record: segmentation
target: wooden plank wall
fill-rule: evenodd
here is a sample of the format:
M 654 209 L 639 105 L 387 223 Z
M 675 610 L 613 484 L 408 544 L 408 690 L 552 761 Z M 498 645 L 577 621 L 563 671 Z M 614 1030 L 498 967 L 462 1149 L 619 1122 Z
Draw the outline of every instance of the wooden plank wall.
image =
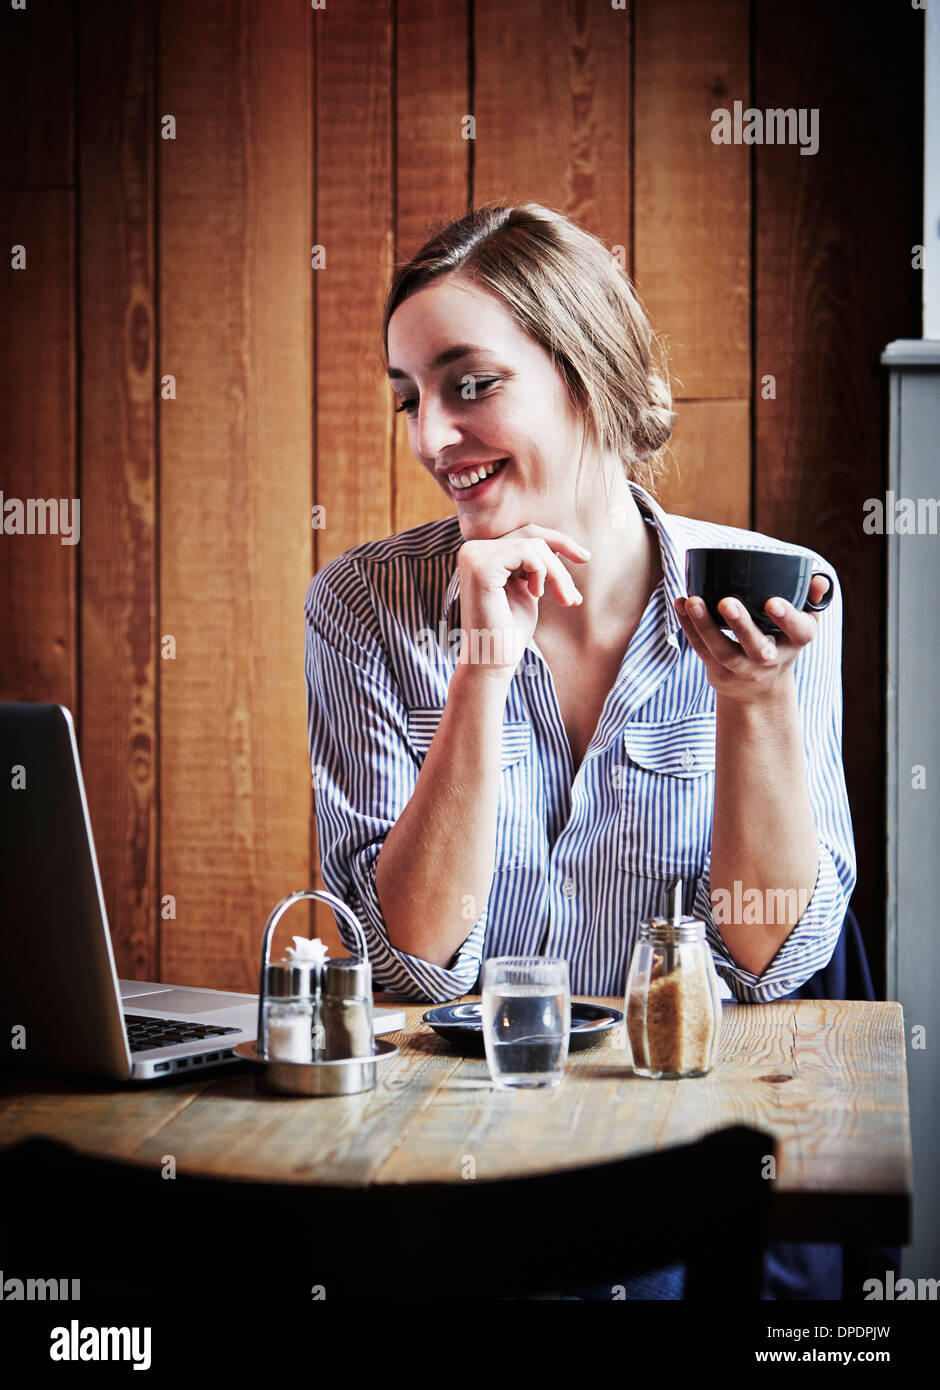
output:
M 80 15 L 78 69 L 81 79 L 79 151 L 79 345 L 81 361 L 79 459 L 82 501 L 80 616 L 80 742 L 85 782 L 117 957 L 123 975 L 147 979 L 159 963 L 158 799 L 157 670 L 158 593 L 156 560 L 157 440 L 155 257 L 155 74 L 152 55 L 156 4 L 125 5 L 119 0 L 106 0 Z
M 246 989 L 257 988 L 260 932 L 274 902 L 308 881 L 310 795 L 303 682 L 303 596 L 310 574 L 312 446 L 310 408 L 312 321 L 310 254 L 312 161 L 310 16 L 297 5 L 162 0 L 159 37 L 159 117 L 176 121 L 175 139 L 159 139 L 159 372 L 175 379 L 175 398 L 160 401 L 160 636 L 175 639 L 175 659 L 160 660 L 161 805 L 160 890 L 175 901 L 175 915 L 162 921 L 160 968 L 169 980 L 200 977 Z
M 5 498 L 71 499 L 77 497 L 75 293 L 75 20 L 72 0 L 59 0 L 26 13 L 0 8 L 0 95 L 3 135 L 0 144 L 0 221 L 3 273 L 0 277 L 0 484 Z M 0 697 L 60 701 L 75 709 L 78 695 L 77 605 L 80 545 L 61 545 L 58 536 L 0 535 Z M 26 269 L 11 270 L 15 246 L 25 248 Z
M 747 528 L 751 526 L 750 355 L 751 182 L 750 147 L 712 143 L 710 113 L 747 94 L 750 68 L 747 0 L 710 0 L 692 7 L 683 0 L 645 0 L 637 6 L 635 136 L 635 277 L 653 324 L 667 335 L 678 417 L 673 441 L 673 472 L 660 497 L 668 510 Z
M 7 496 L 81 496 L 82 542 L 69 548 L 52 537 L 0 537 L 0 698 L 61 700 L 75 711 L 120 974 L 252 990 L 264 914 L 285 891 L 320 881 L 304 718 L 302 598 L 312 570 L 356 543 L 448 514 L 446 499 L 412 457 L 381 372 L 378 328 L 391 269 L 419 246 L 429 227 L 484 199 L 538 200 L 568 213 L 623 253 L 656 328 L 666 337 L 679 415 L 664 506 L 816 546 L 838 567 L 845 592 L 846 765 L 860 864 L 855 904 L 880 979 L 883 884 L 882 544 L 860 532 L 861 501 L 883 490 L 883 405 L 877 355 L 888 340 L 918 334 L 918 282 L 908 248 L 919 240 L 921 13 L 882 1 L 860 25 L 850 2 L 769 8 L 746 0 L 513 0 L 337 0 L 321 10 L 289 0 L 206 0 L 196 7 L 177 0 L 32 0 L 25 11 L 0 10 L 4 275 L 0 276 L 0 484 Z M 821 151 L 712 144 L 710 112 L 734 103 L 821 108 Z M 8 270 L 14 244 L 28 246 L 28 273 Z M 316 911 L 316 928 L 336 946 L 332 913 Z M 311 528 L 312 505 L 324 508 L 325 526 Z M 777 382 L 772 401 L 760 391 L 766 373 Z
M 837 568 L 843 592 L 844 761 L 858 856 L 858 882 L 853 902 L 879 989 L 884 982 L 884 829 L 885 551 L 883 538 L 862 533 L 864 499 L 884 497 L 887 471 L 887 384 L 879 365 L 880 353 L 891 340 L 920 336 L 920 273 L 912 269 L 912 248 L 922 240 L 921 169 L 923 117 L 922 14 L 908 6 L 877 5 L 866 9 L 864 21 L 847 15 L 842 6 L 817 6 L 810 0 L 796 0 L 785 8 L 754 6 L 755 106 L 820 107 L 820 148 L 814 156 L 793 158 L 788 147 L 762 147 L 755 162 L 754 193 L 757 210 L 753 323 L 755 362 L 753 527 L 814 547 Z M 757 387 L 765 374 L 775 377 L 776 399 L 764 399 Z

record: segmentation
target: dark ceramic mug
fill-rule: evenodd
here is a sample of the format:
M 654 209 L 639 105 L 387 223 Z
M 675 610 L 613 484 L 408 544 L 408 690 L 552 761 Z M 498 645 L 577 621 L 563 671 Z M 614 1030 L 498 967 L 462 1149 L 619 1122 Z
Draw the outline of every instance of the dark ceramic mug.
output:
M 811 558 L 797 554 L 730 548 L 693 548 L 686 552 L 686 570 L 687 594 L 701 596 L 713 620 L 721 627 L 730 630 L 729 622 L 717 608 L 723 598 L 736 598 L 742 603 L 759 630 L 768 635 L 779 635 L 782 631 L 764 611 L 764 605 L 772 596 L 787 599 L 796 610 L 820 613 L 829 605 L 834 593 L 833 577 L 825 571 L 813 570 Z M 829 582 L 829 590 L 818 603 L 809 602 L 808 596 L 811 580 L 818 575 Z

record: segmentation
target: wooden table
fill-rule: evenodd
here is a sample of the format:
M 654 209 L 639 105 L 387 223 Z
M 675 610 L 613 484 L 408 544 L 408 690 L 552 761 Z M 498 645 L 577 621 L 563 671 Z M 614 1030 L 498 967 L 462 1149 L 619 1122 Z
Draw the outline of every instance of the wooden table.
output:
M 401 1055 L 381 1065 L 376 1091 L 343 1098 L 294 1099 L 258 1093 L 250 1069 L 155 1086 L 116 1089 L 82 1083 L 4 1078 L 0 1088 L 0 1146 L 37 1133 L 60 1139 L 78 1148 L 156 1167 L 173 1154 L 178 1170 L 281 1182 L 358 1184 L 501 1177 L 571 1167 L 685 1143 L 730 1124 L 745 1123 L 766 1131 L 776 1139 L 772 1237 L 781 1239 L 904 1245 L 909 1241 L 912 1183 L 908 1096 L 902 1010 L 897 1003 L 786 1001 L 756 1007 L 725 1003 L 718 1064 L 706 1078 L 658 1082 L 633 1075 L 621 1025 L 600 1046 L 570 1055 L 564 1083 L 550 1090 L 504 1092 L 492 1088 L 485 1060 L 460 1058 L 420 1020 L 429 1005 L 407 1005 L 408 1027 L 390 1036 Z M 594 1000 L 622 1007 L 622 999 Z

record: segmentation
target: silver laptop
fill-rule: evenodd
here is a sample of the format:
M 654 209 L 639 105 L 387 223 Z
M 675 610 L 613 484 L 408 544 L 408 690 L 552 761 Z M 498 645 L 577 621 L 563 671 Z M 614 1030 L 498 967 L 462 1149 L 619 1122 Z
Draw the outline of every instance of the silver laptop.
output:
M 143 1081 L 231 1064 L 234 1045 L 257 1038 L 257 995 L 117 979 L 72 715 L 60 704 L 0 703 L 0 1067 L 70 1073 L 119 1081 Z M 376 1031 L 404 1026 L 404 1011 L 376 1011 Z

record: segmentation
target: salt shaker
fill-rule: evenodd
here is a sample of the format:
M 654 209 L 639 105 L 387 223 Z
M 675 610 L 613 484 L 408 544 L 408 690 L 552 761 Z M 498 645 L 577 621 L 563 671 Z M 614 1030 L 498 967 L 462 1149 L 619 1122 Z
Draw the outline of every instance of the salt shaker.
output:
M 289 960 L 265 964 L 262 1027 L 264 1055 L 276 1061 L 310 1062 L 313 1058 L 313 1025 L 314 1003 L 318 982 L 319 966 L 313 961 L 294 962 Z
M 721 1004 L 718 982 L 703 922 L 692 916 L 643 920 L 627 980 L 625 1008 L 628 1038 L 635 1072 L 649 1078 L 674 1078 L 704 1076 L 711 1068 L 716 1057 L 721 1018 Z
M 370 1056 L 375 1052 L 372 1007 L 371 962 L 342 958 L 325 962 L 319 1001 L 318 1027 L 315 1034 L 314 1060 L 330 1061 Z

